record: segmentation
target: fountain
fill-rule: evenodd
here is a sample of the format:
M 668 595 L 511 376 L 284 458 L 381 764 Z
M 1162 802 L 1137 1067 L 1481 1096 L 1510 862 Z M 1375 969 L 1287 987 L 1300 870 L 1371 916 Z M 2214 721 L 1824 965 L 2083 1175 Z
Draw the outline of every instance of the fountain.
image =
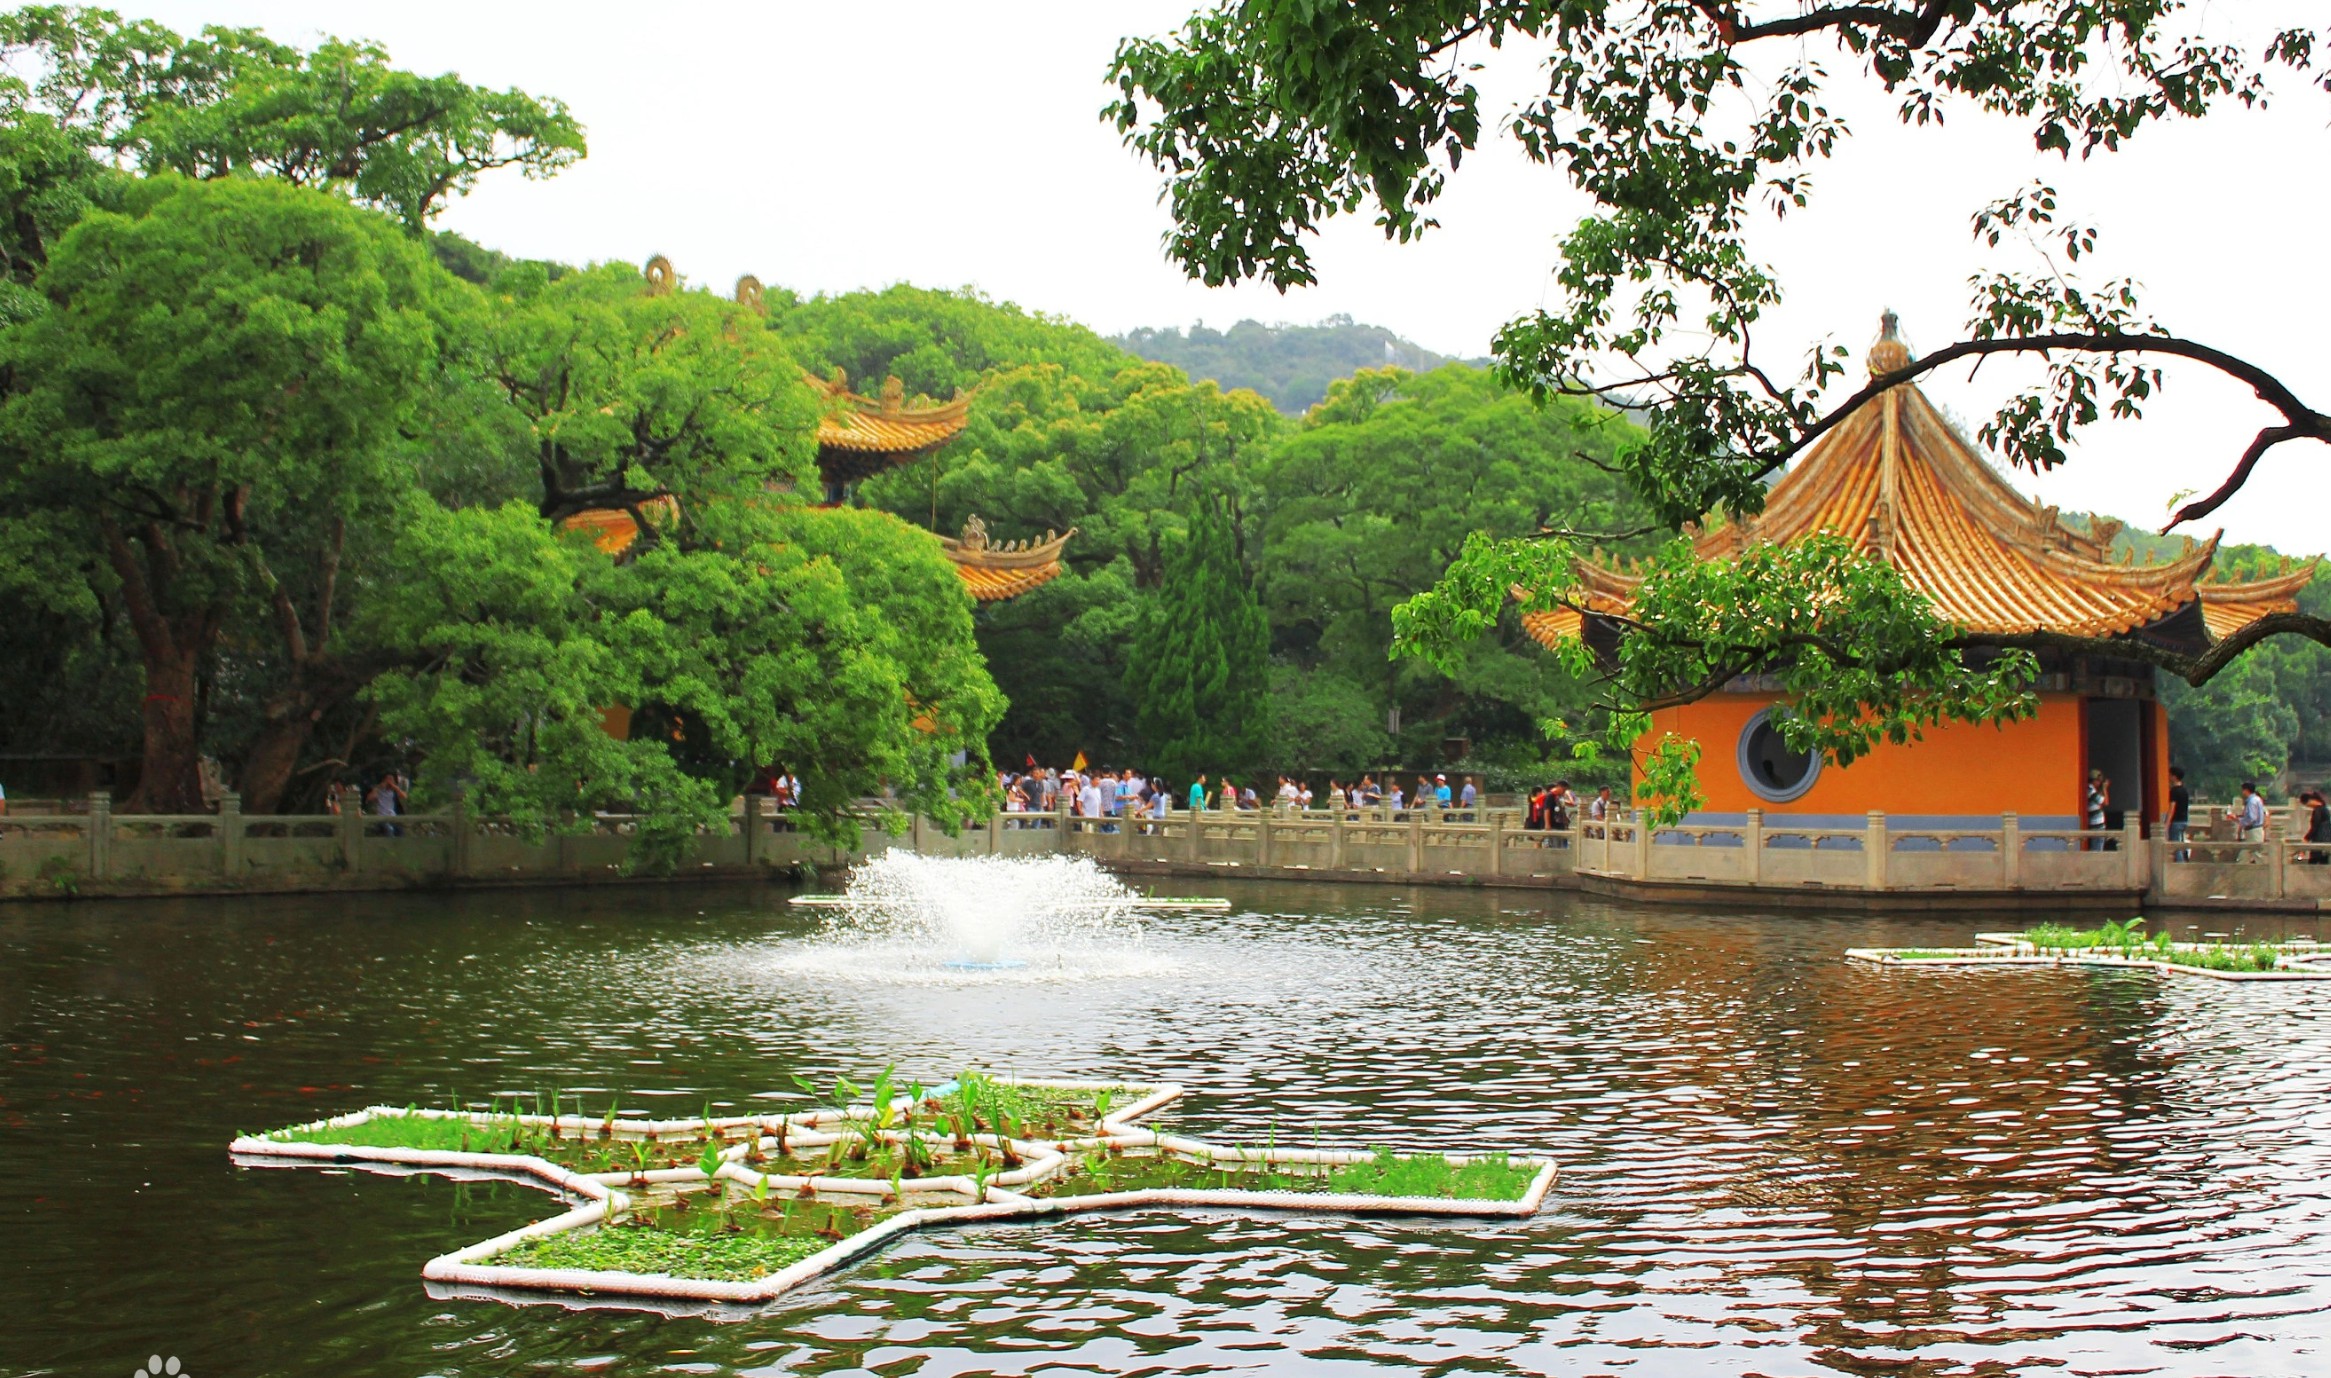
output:
M 843 894 L 796 896 L 793 905 L 829 911 L 816 943 L 791 959 L 809 966 L 837 965 L 895 976 L 998 973 L 1060 974 L 1121 973 L 1145 966 L 1141 914 L 1163 910 L 1223 909 L 1228 902 L 1217 899 L 1160 899 L 1137 894 L 1085 856 L 941 858 L 894 850 L 853 869 Z

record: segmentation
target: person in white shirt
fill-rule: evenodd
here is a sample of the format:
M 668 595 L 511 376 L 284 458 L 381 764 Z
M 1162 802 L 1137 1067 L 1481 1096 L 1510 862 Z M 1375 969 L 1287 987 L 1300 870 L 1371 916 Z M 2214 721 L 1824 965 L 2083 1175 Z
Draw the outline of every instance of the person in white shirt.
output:
M 2240 840 L 2246 843 L 2263 843 L 2266 839 L 2267 808 L 2254 782 L 2246 781 L 2242 783 L 2237 817 Z M 2262 862 L 2266 859 L 2263 850 L 2244 853 L 2241 860 L 2245 862 Z

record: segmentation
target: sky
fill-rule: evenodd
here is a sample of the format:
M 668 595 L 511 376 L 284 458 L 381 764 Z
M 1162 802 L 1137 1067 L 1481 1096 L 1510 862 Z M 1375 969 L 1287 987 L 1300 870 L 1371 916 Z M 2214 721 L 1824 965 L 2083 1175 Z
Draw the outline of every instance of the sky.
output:
M 510 254 L 576 262 L 670 256 L 685 280 L 724 291 L 743 272 L 806 294 L 910 283 L 979 291 L 1113 334 L 1142 326 L 1317 320 L 1344 313 L 1447 355 L 1478 356 L 1507 319 L 1553 301 L 1558 238 L 1588 209 L 1559 173 L 1533 164 L 1502 137 L 1465 162 L 1438 209 L 1442 227 L 1411 245 L 1387 243 L 1362 215 L 1330 223 L 1316 246 L 1319 285 L 1283 295 L 1261 286 L 1206 290 L 1164 259 L 1160 178 L 1101 121 L 1107 62 L 1123 35 L 1165 33 L 1191 12 L 1190 0 L 982 4 L 574 3 L 321 0 L 119 4 L 185 31 L 210 23 L 253 25 L 303 44 L 325 33 L 380 41 L 400 66 L 563 98 L 589 130 L 589 158 L 547 183 L 499 175 L 447 212 L 440 224 Z M 2088 276 L 2137 278 L 2164 325 L 2271 369 L 2318 407 L 2331 406 L 2330 99 L 2289 83 L 2271 108 L 2147 131 L 2123 153 L 2083 165 L 2033 153 L 2026 131 L 2008 122 L 1955 116 L 1945 130 L 1904 130 L 1883 101 L 1851 92 L 1844 58 L 1830 59 L 1853 138 L 1817 173 L 1814 206 L 1760 232 L 1756 246 L 1780 269 L 1788 300 L 1760 326 L 1759 353 L 1792 366 L 1820 339 L 1864 349 L 1889 305 L 1914 346 L 1958 339 L 1968 314 L 1968 275 L 1986 267 L 2037 268 L 2030 245 L 1983 251 L 1967 229 L 1974 208 L 2046 175 L 2066 193 L 2066 211 L 2105 233 Z M 2212 489 L 2270 411 L 2239 386 L 2181 364 L 2142 421 L 2093 428 L 2059 471 L 2011 478 L 2044 501 L 2160 526 L 2179 492 Z M 2306 554 L 2331 546 L 2331 447 L 2304 444 L 2276 451 L 2240 496 L 2197 528 Z M 1933 375 L 1927 393 L 1971 428 L 2034 373 L 1997 360 Z M 2235 38 L 2322 19 L 2320 0 L 2247 0 L 2203 8 L 2218 32 Z M 1481 54 L 1485 112 L 1507 109 L 1532 80 L 1525 53 Z

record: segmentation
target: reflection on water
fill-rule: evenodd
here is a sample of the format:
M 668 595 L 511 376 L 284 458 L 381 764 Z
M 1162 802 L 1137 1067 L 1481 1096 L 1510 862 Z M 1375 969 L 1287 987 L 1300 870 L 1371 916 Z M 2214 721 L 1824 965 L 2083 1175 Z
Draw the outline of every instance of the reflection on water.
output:
M 0 913 L 0 1280 L 12 1304 L 0 1335 L 0 1373 L 89 1373 L 175 1352 L 195 1374 L 505 1374 L 527 1372 L 1201 1373 L 1228 1370 L 1705 1374 L 2305 1373 L 2331 1370 L 2331 992 L 2083 971 L 1867 972 L 1838 959 L 1847 945 L 1953 942 L 1999 919 L 1706 915 L 1536 895 L 1231 884 L 1234 912 L 1149 917 L 1142 948 L 1155 971 L 1021 985 L 868 981 L 785 966 L 818 940 L 818 922 L 769 891 L 667 889 L 20 908 Z M 1565 1167 L 1546 1215 L 1471 1224 L 1138 1215 L 924 1235 L 744 1323 L 430 1298 L 417 1273 L 427 1256 L 556 1210 L 552 1198 L 509 1183 L 233 1168 L 223 1149 L 232 1134 L 375 1101 L 426 1103 L 553 1086 L 668 1114 L 791 1100 L 792 1075 L 863 1077 L 889 1061 L 927 1080 L 975 1062 L 1035 1075 L 1176 1077 L 1199 1088 L 1182 1119 L 1202 1131 L 1256 1140 L 1319 1120 L 1329 1141 L 1406 1144 L 1445 1134 L 1488 1148 L 1553 1150 Z

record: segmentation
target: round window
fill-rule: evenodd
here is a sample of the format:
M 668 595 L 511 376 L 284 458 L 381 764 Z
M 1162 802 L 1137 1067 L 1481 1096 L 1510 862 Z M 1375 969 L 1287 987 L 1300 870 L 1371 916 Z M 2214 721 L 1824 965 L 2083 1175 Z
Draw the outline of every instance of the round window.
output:
M 1819 775 L 1821 760 L 1817 753 L 1792 751 L 1770 721 L 1770 708 L 1758 712 L 1744 727 L 1738 743 L 1738 765 L 1743 780 L 1754 794 L 1764 800 L 1778 803 L 1796 800 L 1810 790 Z

